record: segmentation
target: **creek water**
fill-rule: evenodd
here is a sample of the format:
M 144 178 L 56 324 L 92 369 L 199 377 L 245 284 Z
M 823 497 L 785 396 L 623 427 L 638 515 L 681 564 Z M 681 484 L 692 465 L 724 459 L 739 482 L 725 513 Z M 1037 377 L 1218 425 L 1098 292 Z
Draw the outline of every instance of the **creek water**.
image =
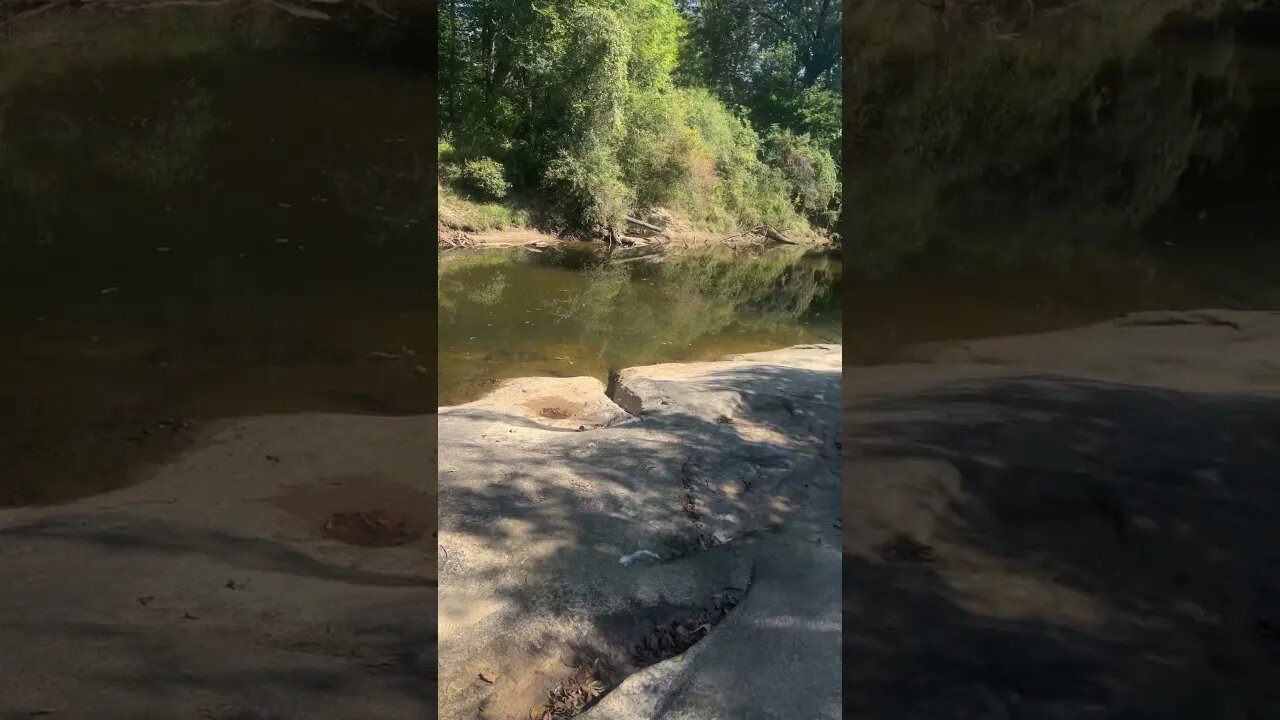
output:
M 690 251 L 647 259 L 642 255 L 614 255 L 592 247 L 567 246 L 535 253 L 524 250 L 455 251 L 444 253 L 438 266 L 440 398 L 445 405 L 474 399 L 505 377 L 590 375 L 604 380 L 609 370 L 650 363 L 718 359 L 730 354 L 818 342 L 841 342 L 840 293 L 841 263 L 828 253 L 792 248 Z
M 434 291 L 429 273 L 434 260 L 428 194 L 434 156 L 421 125 L 433 102 L 427 66 L 400 50 L 398 24 L 365 20 L 324 24 L 296 19 L 259 7 L 173 9 L 111 15 L 90 10 L 48 14 L 0 39 L 0 491 L 0 505 L 55 501 L 116 486 L 179 443 L 199 421 L 256 414 L 313 411 L 416 413 L 434 410 Z M 407 354 L 425 357 L 407 363 L 378 361 L 373 353 Z

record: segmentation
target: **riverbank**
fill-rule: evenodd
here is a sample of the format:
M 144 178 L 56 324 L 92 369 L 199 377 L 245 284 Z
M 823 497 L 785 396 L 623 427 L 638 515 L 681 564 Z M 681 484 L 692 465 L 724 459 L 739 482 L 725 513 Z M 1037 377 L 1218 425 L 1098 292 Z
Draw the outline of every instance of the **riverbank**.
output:
M 747 231 L 731 233 L 684 230 L 664 230 L 658 233 L 639 235 L 622 234 L 617 237 L 617 245 L 625 247 L 654 247 L 666 249 L 691 249 L 713 247 L 734 247 L 776 245 L 794 245 L 818 248 L 833 245 L 829 238 L 816 235 L 789 237 L 780 240 L 761 231 Z M 582 238 L 559 235 L 532 229 L 507 229 L 472 231 L 439 226 L 437 230 L 438 246 L 441 250 L 468 248 L 484 248 L 547 247 L 558 244 L 583 242 Z
M 437 239 L 439 249 L 454 249 L 468 247 L 487 248 L 536 247 L 568 242 L 585 242 L 613 243 L 619 246 L 688 248 L 757 246 L 770 244 L 820 247 L 832 244 L 832 239 L 802 223 L 783 234 L 764 226 L 742 229 L 727 229 L 695 222 L 668 209 L 656 208 L 637 218 L 628 217 L 624 228 L 618 230 L 611 239 L 602 234 L 597 237 L 540 229 L 528 220 L 531 216 L 547 216 L 548 210 L 528 201 L 522 205 L 496 202 L 480 203 L 467 200 L 441 188 L 437 195 L 438 212 Z
M 848 369 L 843 380 L 847 447 L 842 513 L 849 529 L 844 546 L 844 713 L 860 717 L 1263 717 L 1279 699 L 1274 681 L 1280 623 L 1277 615 L 1280 493 L 1273 479 L 1280 455 L 1280 313 L 1212 310 L 1184 313 L 1140 313 L 1074 330 L 918 348 L 911 364 Z
M 814 345 L 743 356 L 720 362 L 657 365 L 623 370 L 607 386 L 594 378 L 530 378 L 508 382 L 477 402 L 440 409 L 440 718 L 520 718 L 538 708 L 580 709 L 604 696 L 583 718 L 651 718 L 684 711 L 694 717 L 772 718 L 777 717 L 836 718 L 839 713 L 837 583 L 840 346 Z

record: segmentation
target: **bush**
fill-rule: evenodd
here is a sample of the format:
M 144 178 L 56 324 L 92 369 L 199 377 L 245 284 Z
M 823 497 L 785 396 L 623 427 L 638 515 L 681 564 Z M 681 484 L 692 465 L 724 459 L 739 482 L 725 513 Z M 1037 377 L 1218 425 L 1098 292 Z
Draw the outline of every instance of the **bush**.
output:
M 696 136 L 687 125 L 679 93 L 665 91 L 633 93 L 629 99 L 626 130 L 618 154 L 625 180 L 635 191 L 637 203 L 643 206 L 672 205 L 692 191 L 693 169 L 690 155 L 694 148 Z
M 714 158 L 717 178 L 715 197 L 719 205 L 742 226 L 769 225 L 781 231 L 794 226 L 798 218 L 789 199 L 787 181 L 781 170 L 762 161 L 759 137 L 741 114 L 735 114 L 704 90 L 690 90 L 683 93 L 690 127 L 698 134 L 697 144 Z
M 481 196 L 493 199 L 500 199 L 506 196 L 511 187 L 505 176 L 502 165 L 496 161 L 486 157 L 480 157 L 467 161 L 456 170 L 455 181 L 464 187 Z
M 827 210 L 839 193 L 839 181 L 834 160 L 827 150 L 812 141 L 808 135 L 797 135 L 774 126 L 765 143 L 764 157 L 768 164 L 781 170 L 787 182 L 789 195 L 797 209 L 814 216 Z
M 634 191 L 625 183 L 613 152 L 607 146 L 592 144 L 580 154 L 564 153 L 549 165 L 544 177 L 544 186 L 549 196 L 555 199 L 556 210 L 562 215 L 562 221 L 566 226 L 593 229 L 622 226 L 624 217 L 635 202 Z

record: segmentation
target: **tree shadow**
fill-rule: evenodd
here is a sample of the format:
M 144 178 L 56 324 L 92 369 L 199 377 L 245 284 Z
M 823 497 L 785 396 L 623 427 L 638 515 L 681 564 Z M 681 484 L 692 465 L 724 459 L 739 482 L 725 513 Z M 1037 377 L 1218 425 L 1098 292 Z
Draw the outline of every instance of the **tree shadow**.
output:
M 522 555 L 517 561 L 474 567 L 462 548 L 445 543 L 440 568 L 442 594 L 451 590 L 451 580 L 484 589 L 505 608 L 501 628 L 529 622 L 583 630 L 572 642 L 555 631 L 533 640 L 508 636 L 492 639 L 529 658 L 554 657 L 565 663 L 592 657 L 603 660 L 611 684 L 637 669 L 629 652 L 657 625 L 694 613 L 720 590 L 749 582 L 753 546 L 778 525 L 822 517 L 829 526 L 837 517 L 839 440 L 838 370 L 748 366 L 700 377 L 693 392 L 684 380 L 654 380 L 644 395 L 664 398 L 636 420 L 581 432 L 548 432 L 531 445 L 525 440 L 505 440 L 509 428 L 523 428 L 529 421 L 490 411 L 441 414 L 440 531 L 489 550 L 517 552 L 529 544 L 552 541 L 555 549 Z M 463 660 L 485 643 L 477 635 L 455 649 L 441 648 L 442 663 Z M 619 558 L 646 549 L 663 558 L 655 564 L 623 565 Z M 758 630 L 783 636 L 810 630 L 783 625 Z
M 958 471 L 960 494 L 937 517 L 938 562 L 911 565 L 860 554 L 845 557 L 845 713 L 858 717 L 1264 717 L 1279 699 L 1280 537 L 1272 529 L 1280 517 L 1280 486 L 1273 481 L 1280 456 L 1280 397 L 1209 395 L 1048 376 L 949 383 L 917 395 L 873 398 L 847 407 L 849 457 L 875 461 L 914 458 L 943 460 Z M 846 479 L 889 494 L 902 487 L 891 463 Z M 1061 614 L 1071 602 L 1096 607 L 1101 619 L 1091 624 Z M 1028 578 L 1034 578 L 1044 596 L 1027 601 Z
M 264 538 L 125 514 L 67 515 L 3 528 L 0 537 L 6 551 L 27 547 L 51 557 L 66 556 L 43 573 L 22 562 L 9 569 L 16 578 L 0 627 L 0 640 L 13 660 L 14 683 L 35 682 L 0 699 L 0 717 L 26 717 L 41 710 L 23 705 L 41 697 L 72 717 L 133 717 L 152 716 L 230 718 L 350 717 L 376 709 L 380 717 L 428 717 L 436 703 L 434 581 L 429 571 L 400 573 L 371 570 Z
M 102 520 L 95 516 L 69 516 L 0 529 L 0 539 L 26 540 L 43 539 L 80 543 L 123 552 L 145 552 L 184 557 L 199 556 L 240 568 L 288 574 L 292 576 L 379 587 L 434 587 L 435 581 L 426 577 L 414 577 L 363 570 L 322 561 L 308 554 L 271 540 L 236 535 L 217 530 L 186 527 L 154 518 L 133 518 L 115 527 L 94 526 Z
M 38 632 L 50 642 L 82 645 L 86 656 L 99 661 L 78 674 L 74 682 L 82 693 L 102 692 L 125 705 L 112 711 L 98 707 L 96 717 L 127 717 L 129 712 L 172 712 L 198 705 L 202 717 L 223 719 L 240 718 L 344 717 L 373 708 L 415 707 L 415 714 L 390 716 L 428 717 L 435 707 L 434 621 L 418 612 L 416 618 L 390 606 L 386 615 L 372 620 L 366 612 L 339 611 L 310 623 L 286 624 L 270 633 L 250 633 L 234 627 L 201 628 L 202 618 L 189 618 L 181 632 L 164 625 L 56 621 L 16 628 L 24 632 Z M 5 703 L 5 710 L 26 718 L 28 713 Z M 59 698 L 72 708 L 86 698 Z

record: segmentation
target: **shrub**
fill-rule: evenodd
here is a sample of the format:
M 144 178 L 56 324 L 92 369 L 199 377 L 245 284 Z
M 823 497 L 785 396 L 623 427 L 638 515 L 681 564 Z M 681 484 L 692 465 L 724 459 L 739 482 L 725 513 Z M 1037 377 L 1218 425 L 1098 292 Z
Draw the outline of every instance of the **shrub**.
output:
M 741 114 L 735 114 L 707 92 L 700 90 L 684 91 L 684 102 L 688 109 L 688 123 L 698 136 L 697 146 L 714 156 L 718 181 L 715 186 L 717 203 L 743 226 L 769 225 L 781 231 L 794 226 L 798 219 L 790 201 L 786 179 L 781 170 L 762 162 L 759 137 Z
M 492 199 L 500 199 L 506 196 L 510 188 L 510 184 L 506 179 L 502 165 L 495 160 L 485 157 L 480 157 L 466 161 L 456 171 L 456 182 L 477 194 Z
M 775 126 L 766 139 L 764 157 L 768 164 L 781 170 L 787 182 L 789 195 L 798 209 L 812 215 L 826 211 L 839 192 L 839 182 L 834 160 L 828 151 L 812 141 L 808 135 L 797 135 Z
M 662 91 L 633 93 L 629 99 L 626 131 L 617 154 L 625 180 L 635 191 L 637 203 L 644 206 L 671 205 L 692 190 L 693 174 L 691 156 L 696 136 L 686 124 L 684 111 L 678 92 Z
M 579 154 L 564 153 L 550 164 L 544 176 L 544 186 L 550 197 L 555 199 L 556 209 L 562 216 L 562 222 L 567 226 L 591 229 L 621 226 L 624 217 L 635 202 L 634 192 L 624 181 L 614 154 L 607 146 L 592 144 Z

